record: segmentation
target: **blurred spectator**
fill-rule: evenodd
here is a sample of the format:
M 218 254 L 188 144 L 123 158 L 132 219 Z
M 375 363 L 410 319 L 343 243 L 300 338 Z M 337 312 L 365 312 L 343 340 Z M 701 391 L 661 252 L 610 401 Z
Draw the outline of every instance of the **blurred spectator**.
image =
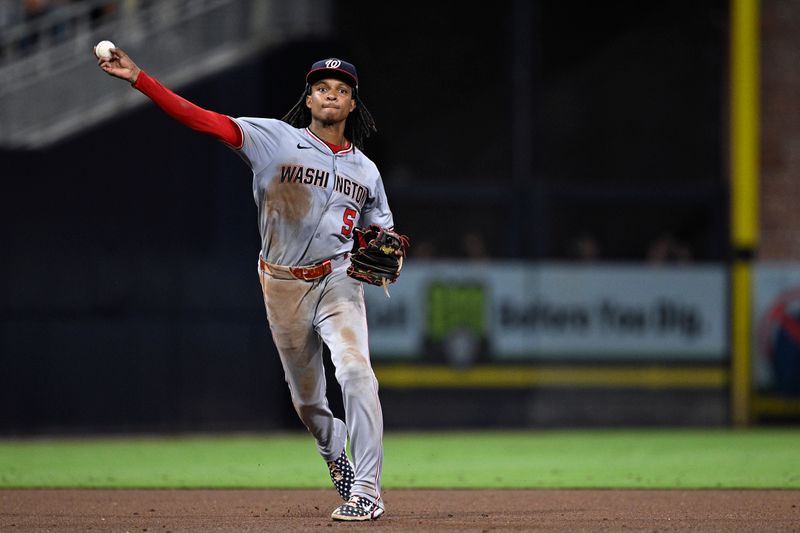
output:
M 489 256 L 487 247 L 484 236 L 480 232 L 472 231 L 462 235 L 461 245 L 463 254 L 467 259 L 480 260 L 487 259 Z
M 685 263 L 692 261 L 692 254 L 688 245 L 676 238 L 674 234 L 669 231 L 664 231 L 656 240 L 652 242 L 647 251 L 647 261 L 654 263 L 666 263 L 670 262 Z
M 23 20 L 27 23 L 34 23 L 48 12 L 50 8 L 49 0 L 22 0 L 23 16 Z M 39 31 L 33 31 L 21 39 L 19 43 L 20 50 L 24 52 L 30 50 L 38 44 L 40 35 Z
M 25 12 L 23 3 L 19 0 L 0 0 L 0 29 L 12 26 L 23 21 Z
M 409 250 L 409 256 L 413 258 L 430 258 L 436 256 L 436 247 L 434 243 L 428 240 L 424 240 L 416 243 L 412 242 L 412 244 Z
M 20 0 L 0 0 L 0 37 L 5 33 L 6 28 L 12 27 L 24 21 L 25 14 L 23 4 Z M 0 60 L 4 60 L 5 58 L 13 53 L 13 44 L 8 40 L 0 38 L 0 56 Z
M 0 30 L 20 24 L 27 24 L 27 29 L 21 37 L 0 41 L 0 60 L 17 55 L 28 55 L 41 46 L 61 42 L 72 35 L 87 23 L 94 28 L 106 23 L 119 13 L 120 0 L 107 0 L 102 2 L 88 3 L 83 0 L 0 0 Z M 138 0 L 128 0 L 134 8 Z
M 116 14 L 118 10 L 119 1 L 109 1 L 93 6 L 90 12 L 90 22 L 93 29 L 106 22 Z
M 598 260 L 601 255 L 601 247 L 597 239 L 591 234 L 587 232 L 583 232 L 574 239 L 571 245 L 570 254 L 572 258 L 581 261 L 591 261 Z
M 25 20 L 28 21 L 34 20 L 44 15 L 49 10 L 51 1 L 47 0 L 22 0 L 23 9 L 25 14 Z
M 69 31 L 70 21 L 62 17 L 55 17 L 40 25 L 39 24 L 45 17 L 66 6 L 70 2 L 66 0 L 22 0 L 20 3 L 23 15 L 21 21 L 30 24 L 30 30 L 17 44 L 18 50 L 23 53 L 30 52 L 38 46 L 42 38 L 57 42 L 64 39 Z

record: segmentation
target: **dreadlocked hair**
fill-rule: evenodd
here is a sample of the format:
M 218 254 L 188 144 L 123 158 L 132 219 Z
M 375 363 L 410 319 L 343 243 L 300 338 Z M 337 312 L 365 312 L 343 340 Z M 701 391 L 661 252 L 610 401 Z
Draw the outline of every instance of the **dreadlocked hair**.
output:
M 346 121 L 344 133 L 345 137 L 350 140 L 356 147 L 362 150 L 364 149 L 364 141 L 372 134 L 378 132 L 372 116 L 359 96 L 357 90 L 354 90 L 354 99 L 356 103 L 356 108 L 348 117 Z M 297 128 L 303 128 L 308 126 L 311 121 L 311 113 L 305 103 L 306 96 L 310 94 L 311 88 L 309 84 L 307 84 L 300 98 L 281 120 Z

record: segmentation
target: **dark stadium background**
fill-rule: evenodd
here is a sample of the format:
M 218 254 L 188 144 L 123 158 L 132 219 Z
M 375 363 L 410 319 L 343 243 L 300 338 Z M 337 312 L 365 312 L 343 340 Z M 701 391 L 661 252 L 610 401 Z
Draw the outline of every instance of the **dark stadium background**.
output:
M 334 38 L 291 43 L 178 91 L 196 104 L 234 116 L 281 116 L 299 96 L 307 67 L 320 57 L 337 56 L 353 61 L 360 71 L 362 96 L 378 123 L 379 135 L 368 141 L 367 152 L 381 169 L 398 228 L 412 237 L 411 255 L 473 259 L 463 236 L 479 239 L 492 259 L 575 259 L 575 239 L 589 232 L 600 249 L 598 260 L 643 261 L 653 241 L 668 232 L 687 245 L 693 261 L 724 261 L 727 256 L 727 183 L 725 161 L 727 2 L 602 2 L 596 1 L 497 2 L 491 9 L 473 9 L 454 2 L 337 3 Z M 220 143 L 187 130 L 149 104 L 41 151 L 0 151 L 0 317 L 0 433 L 39 433 L 93 430 L 109 431 L 297 428 L 267 327 L 256 272 L 258 240 L 249 169 Z M 391 411 L 386 408 L 387 427 L 394 425 Z

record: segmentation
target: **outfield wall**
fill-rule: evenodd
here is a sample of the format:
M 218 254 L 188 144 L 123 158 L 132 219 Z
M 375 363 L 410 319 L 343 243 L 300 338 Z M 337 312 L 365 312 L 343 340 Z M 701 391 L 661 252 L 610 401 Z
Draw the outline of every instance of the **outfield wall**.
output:
M 371 334 L 371 349 L 375 360 L 429 361 L 442 360 L 452 365 L 467 365 L 481 360 L 501 363 L 541 361 L 560 362 L 579 360 L 650 362 L 681 361 L 692 363 L 724 362 L 728 351 L 727 321 L 728 317 L 726 269 L 721 265 L 670 267 L 628 264 L 530 263 L 514 262 L 471 263 L 438 261 L 413 263 L 403 270 L 402 282 L 388 299 L 379 288 L 367 287 L 365 291 Z
M 645 264 L 521 262 L 470 263 L 440 261 L 409 264 L 388 300 L 379 288 L 365 287 L 370 329 L 371 347 L 385 405 L 384 410 L 388 426 L 425 428 L 522 425 L 532 427 L 662 425 L 697 426 L 722 425 L 728 423 L 729 345 L 728 274 L 723 265 L 666 266 Z
M 727 273 L 721 265 L 672 266 L 498 262 L 463 265 L 446 261 L 409 264 L 387 299 L 380 288 L 365 287 L 374 365 L 381 388 L 387 427 L 534 427 L 656 425 L 721 425 L 729 423 L 729 354 Z M 161 270 L 146 262 L 128 266 L 131 286 L 168 288 L 163 304 L 181 303 L 183 311 L 171 310 L 149 296 L 119 293 L 114 313 L 78 312 L 70 292 L 86 294 L 81 287 L 63 290 L 51 315 L 6 312 L 1 323 L 0 426 L 1 432 L 158 431 L 303 429 L 296 420 L 265 320 L 254 271 L 226 278 L 226 290 L 216 292 L 214 306 L 193 296 L 192 287 L 218 287 L 218 269 L 235 269 L 235 265 L 208 265 L 176 278 L 180 265 Z M 800 264 L 763 264 L 755 269 L 753 323 L 759 325 L 752 335 L 755 421 L 797 419 L 797 324 L 800 319 Z M 326 363 L 333 409 L 341 414 L 341 403 L 330 363 Z

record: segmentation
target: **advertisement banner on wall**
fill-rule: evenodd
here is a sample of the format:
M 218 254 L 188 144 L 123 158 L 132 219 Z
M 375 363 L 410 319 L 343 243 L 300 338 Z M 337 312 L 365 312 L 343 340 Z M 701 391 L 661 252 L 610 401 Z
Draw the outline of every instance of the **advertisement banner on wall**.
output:
M 572 360 L 663 360 L 720 361 L 727 355 L 727 276 L 722 265 L 666 267 L 639 265 L 589 265 L 511 262 L 461 263 L 442 261 L 409 263 L 397 284 L 391 286 L 391 298 L 387 299 L 380 288 L 365 287 L 372 353 L 374 359 L 440 360 L 455 364 L 467 364 L 478 361 Z
M 800 267 L 796 264 L 765 263 L 757 266 L 754 272 L 753 323 L 753 374 L 756 388 L 763 391 L 795 396 L 800 394 Z

